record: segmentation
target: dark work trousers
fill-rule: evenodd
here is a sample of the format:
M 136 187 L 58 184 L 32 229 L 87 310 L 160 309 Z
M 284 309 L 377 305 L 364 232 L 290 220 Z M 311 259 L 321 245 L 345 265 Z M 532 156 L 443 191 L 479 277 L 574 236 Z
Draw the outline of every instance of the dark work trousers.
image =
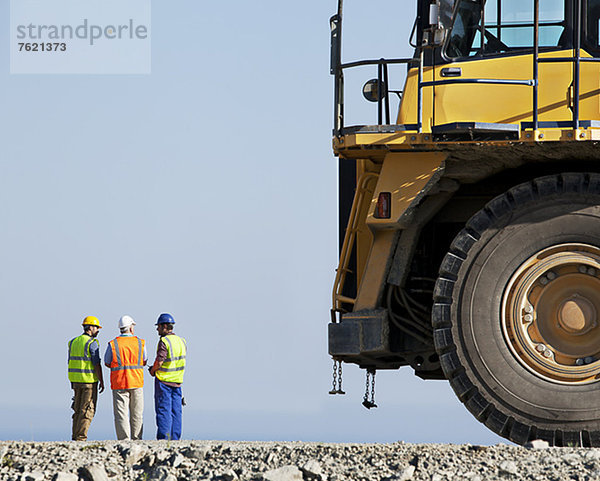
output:
M 181 387 L 171 387 L 161 382 L 155 377 L 155 390 L 154 394 L 157 430 L 157 439 L 163 439 L 178 440 L 181 438 L 182 426 L 182 394 Z

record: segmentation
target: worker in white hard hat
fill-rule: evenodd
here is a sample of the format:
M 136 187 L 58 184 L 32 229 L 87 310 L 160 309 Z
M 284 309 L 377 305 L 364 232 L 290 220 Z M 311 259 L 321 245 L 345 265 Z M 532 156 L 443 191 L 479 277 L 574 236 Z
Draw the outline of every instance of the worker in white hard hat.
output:
M 120 335 L 110 342 L 107 347 L 104 358 L 105 365 L 111 369 L 111 387 L 113 395 L 113 406 L 115 427 L 118 440 L 138 440 L 142 438 L 143 428 L 143 392 L 144 376 L 143 367 L 147 362 L 147 353 L 144 340 L 134 335 L 135 322 L 130 315 L 125 315 L 120 318 L 118 323 Z

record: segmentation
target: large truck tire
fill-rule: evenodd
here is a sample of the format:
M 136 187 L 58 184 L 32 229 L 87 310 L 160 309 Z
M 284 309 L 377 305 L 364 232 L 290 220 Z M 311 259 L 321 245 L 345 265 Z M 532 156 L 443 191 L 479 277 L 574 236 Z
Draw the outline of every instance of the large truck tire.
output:
M 435 289 L 432 317 L 435 344 L 444 373 L 458 397 L 475 417 L 496 433 L 518 444 L 537 439 L 547 440 L 552 446 L 600 446 L 600 174 L 565 173 L 541 178 L 517 186 L 497 197 L 471 218 L 464 229 L 457 235 L 442 263 Z

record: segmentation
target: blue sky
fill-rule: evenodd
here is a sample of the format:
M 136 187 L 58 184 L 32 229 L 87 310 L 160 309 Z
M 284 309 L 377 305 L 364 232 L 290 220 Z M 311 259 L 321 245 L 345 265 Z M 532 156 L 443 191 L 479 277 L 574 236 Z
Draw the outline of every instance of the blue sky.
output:
M 99 338 L 103 349 L 117 333 L 117 319 L 125 313 L 137 319 L 137 334 L 147 339 L 152 358 L 156 343 L 155 318 L 162 312 L 171 312 L 177 320 L 176 331 L 187 339 L 190 350 L 185 382 L 184 437 L 194 439 L 344 441 L 359 442 L 463 442 L 491 444 L 501 441 L 464 410 L 446 382 L 420 381 L 408 370 L 377 373 L 377 411 L 361 407 L 365 374 L 354 366 L 345 366 L 345 397 L 330 397 L 331 363 L 326 351 L 332 280 L 337 262 L 337 166 L 331 150 L 332 80 L 329 74 L 329 18 L 337 6 L 333 1 L 202 2 L 189 0 L 152 1 L 152 73 L 148 75 L 11 75 L 9 71 L 9 0 L 2 0 L 0 97 L 0 223 L 3 227 L 0 276 L 3 356 L 6 363 L 0 399 L 0 439 L 47 440 L 70 439 L 70 389 L 66 376 L 66 342 L 79 334 L 83 316 L 98 315 L 104 327 Z M 381 10 L 372 2 L 347 1 L 345 59 L 410 56 L 407 40 L 414 17 L 413 2 L 381 0 Z M 360 98 L 360 85 L 373 75 L 366 71 L 360 79 L 349 80 L 348 117 L 372 124 L 376 112 Z M 90 439 L 114 439 L 110 391 L 101 395 Z M 153 439 L 155 430 L 150 377 L 146 377 L 145 438 Z

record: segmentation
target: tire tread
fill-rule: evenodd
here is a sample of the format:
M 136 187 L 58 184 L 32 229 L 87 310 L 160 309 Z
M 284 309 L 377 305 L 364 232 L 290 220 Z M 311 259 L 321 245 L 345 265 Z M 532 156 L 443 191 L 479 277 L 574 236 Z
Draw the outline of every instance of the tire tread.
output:
M 530 206 L 542 199 L 551 198 L 563 193 L 600 195 L 600 174 L 592 173 L 565 173 L 558 175 L 544 176 L 518 185 L 490 201 L 485 207 L 473 216 L 455 238 L 440 266 L 439 276 L 434 289 L 434 303 L 432 311 L 432 324 L 434 332 L 434 342 L 444 373 L 456 395 L 475 418 L 499 435 L 519 444 L 523 444 L 534 439 L 544 439 L 552 446 L 564 446 L 566 442 L 580 446 L 600 447 L 600 432 L 547 430 L 533 424 L 527 425 L 514 419 L 509 413 L 505 413 L 481 393 L 471 380 L 458 355 L 452 332 L 453 323 L 451 306 L 455 298 L 454 288 L 460 278 L 460 271 L 472 248 L 487 230 L 506 216 L 510 216 L 514 210 Z

